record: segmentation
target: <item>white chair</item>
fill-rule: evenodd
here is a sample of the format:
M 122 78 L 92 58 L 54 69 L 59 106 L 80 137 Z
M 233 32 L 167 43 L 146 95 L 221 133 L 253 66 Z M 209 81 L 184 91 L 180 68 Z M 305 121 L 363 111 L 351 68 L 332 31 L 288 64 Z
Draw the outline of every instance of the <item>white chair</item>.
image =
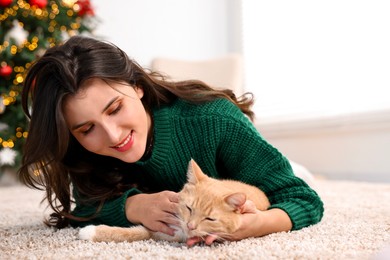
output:
M 230 88 L 238 96 L 243 93 L 243 59 L 241 54 L 232 53 L 221 57 L 205 60 L 183 60 L 167 58 L 156 58 L 152 60 L 151 68 L 153 71 L 157 71 L 168 77 L 172 80 L 187 80 L 194 79 L 202 81 L 213 87 L 220 88 Z

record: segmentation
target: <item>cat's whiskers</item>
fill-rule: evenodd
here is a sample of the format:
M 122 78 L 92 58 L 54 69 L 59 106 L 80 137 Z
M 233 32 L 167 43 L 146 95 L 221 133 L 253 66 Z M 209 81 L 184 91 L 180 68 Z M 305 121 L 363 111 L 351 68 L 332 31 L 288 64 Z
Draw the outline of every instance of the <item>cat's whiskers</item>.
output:
M 233 237 L 231 234 L 227 233 L 219 233 L 217 234 L 213 234 L 215 235 L 219 238 L 216 239 L 219 241 L 230 241 L 234 238 Z
M 217 241 L 222 242 L 226 240 L 225 238 L 221 237 L 220 233 L 216 234 L 217 233 L 203 232 L 205 234 L 201 236 L 201 237 L 204 242 L 207 236 L 212 236 L 216 237 L 215 241 Z

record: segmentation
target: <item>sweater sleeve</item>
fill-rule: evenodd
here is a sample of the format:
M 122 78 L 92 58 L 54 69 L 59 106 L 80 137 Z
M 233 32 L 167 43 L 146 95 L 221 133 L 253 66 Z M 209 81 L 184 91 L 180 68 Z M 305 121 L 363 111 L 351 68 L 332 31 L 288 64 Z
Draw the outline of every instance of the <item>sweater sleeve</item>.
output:
M 285 211 L 289 216 L 293 224 L 293 230 L 297 230 L 317 223 L 322 219 L 324 209 L 322 201 L 316 192 L 312 189 L 302 180 L 294 175 L 287 159 L 283 158 L 279 162 L 275 162 L 264 175 L 262 179 L 266 186 L 264 189 L 270 200 L 271 204 L 270 208 L 279 208 Z
M 125 192 L 120 196 L 116 198 L 106 201 L 96 215 L 95 214 L 98 209 L 98 204 L 88 205 L 81 204 L 77 191 L 74 188 L 74 197 L 76 202 L 76 206 L 73 210 L 71 214 L 77 217 L 90 218 L 88 217 L 95 216 L 91 219 L 86 221 L 79 221 L 71 220 L 71 225 L 74 227 L 82 227 L 88 225 L 95 225 L 104 224 L 112 226 L 119 226 L 124 227 L 132 225 L 126 218 L 125 207 L 126 199 L 130 196 L 141 193 L 138 189 L 133 188 Z
M 240 180 L 258 187 L 266 194 L 269 199 L 271 204 L 270 208 L 279 208 L 285 211 L 289 216 L 293 224 L 293 231 L 319 222 L 323 215 L 323 204 L 317 193 L 312 189 L 302 180 L 294 175 L 288 160 L 275 148 L 264 139 L 249 120 L 245 116 L 240 113 L 230 113 L 230 116 L 226 117 L 222 127 L 223 129 L 219 152 L 219 158 L 221 159 L 225 169 L 228 169 L 229 178 Z

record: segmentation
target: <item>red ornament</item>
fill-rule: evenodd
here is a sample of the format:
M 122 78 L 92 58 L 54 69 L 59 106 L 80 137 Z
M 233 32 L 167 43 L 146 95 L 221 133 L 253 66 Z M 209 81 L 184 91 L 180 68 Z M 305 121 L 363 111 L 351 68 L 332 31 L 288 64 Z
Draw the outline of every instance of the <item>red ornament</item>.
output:
M 0 69 L 0 76 L 2 77 L 6 77 L 10 75 L 11 75 L 12 71 L 12 67 L 8 65 L 4 65 L 6 66 L 1 66 Z
M 4 7 L 3 8 L 10 6 L 12 4 L 13 0 L 0 0 L 0 7 Z
M 29 4 L 32 6 L 37 6 L 37 7 L 42 9 L 46 7 L 48 3 L 48 0 L 29 0 Z
M 77 3 L 79 5 L 80 9 L 78 12 L 78 15 L 81 16 L 87 15 L 94 16 L 94 11 L 91 5 L 90 0 L 78 0 Z

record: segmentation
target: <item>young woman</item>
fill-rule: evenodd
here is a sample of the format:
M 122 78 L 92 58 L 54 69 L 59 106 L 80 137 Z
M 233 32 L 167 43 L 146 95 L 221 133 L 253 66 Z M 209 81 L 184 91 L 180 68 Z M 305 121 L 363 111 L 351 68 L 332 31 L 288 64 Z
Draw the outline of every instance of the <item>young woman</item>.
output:
M 288 161 L 280 152 L 265 141 L 250 121 L 254 115 L 250 108 L 253 102 L 249 94 L 237 99 L 230 90 L 216 90 L 199 81 L 170 82 L 155 73 L 144 70 L 115 45 L 76 35 L 64 44 L 51 48 L 29 69 L 22 95 L 24 111 L 30 119 L 29 135 L 26 142 L 20 174 L 21 180 L 29 186 L 46 189 L 46 198 L 54 212 L 47 221 L 48 225 L 60 228 L 68 226 L 84 226 L 88 224 L 105 224 L 119 226 L 141 224 L 154 231 L 159 231 L 172 235 L 173 231 L 167 224 L 178 224 L 175 216 L 178 199 L 177 193 L 186 181 L 187 164 L 192 157 L 207 174 L 214 177 L 236 179 L 259 187 L 269 198 L 272 206 L 267 210 L 242 214 L 242 226 L 234 237 L 237 240 L 281 231 L 296 230 L 319 222 L 323 214 L 323 205 L 318 195 L 303 181 L 295 176 Z M 213 242 L 211 238 L 205 240 L 209 244 Z

